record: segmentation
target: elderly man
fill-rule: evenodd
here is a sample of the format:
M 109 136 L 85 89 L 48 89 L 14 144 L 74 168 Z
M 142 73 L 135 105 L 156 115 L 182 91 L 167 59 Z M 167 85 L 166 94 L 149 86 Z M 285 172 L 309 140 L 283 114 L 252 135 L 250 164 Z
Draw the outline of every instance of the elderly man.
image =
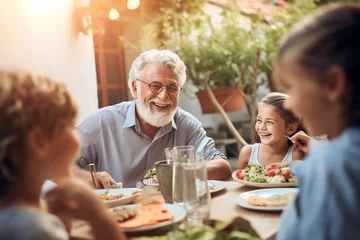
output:
M 151 50 L 141 54 L 132 64 L 129 75 L 128 86 L 135 101 L 124 102 L 100 109 L 84 120 L 78 127 L 83 145 L 77 164 L 80 168 L 85 168 L 91 163 L 95 163 L 97 167 L 97 178 L 102 187 L 108 187 L 115 182 L 123 182 L 125 187 L 134 187 L 137 180 L 143 177 L 148 169 L 154 166 L 156 161 L 165 159 L 164 148 L 182 145 L 193 145 L 197 151 L 203 151 L 204 158 L 209 160 L 208 165 L 208 179 L 229 180 L 231 173 L 231 168 L 223 153 L 215 148 L 213 139 L 209 138 L 199 122 L 194 116 L 178 107 L 179 94 L 186 79 L 186 67 L 177 55 L 167 50 Z M 77 175 L 90 182 L 91 178 L 89 171 L 76 170 Z

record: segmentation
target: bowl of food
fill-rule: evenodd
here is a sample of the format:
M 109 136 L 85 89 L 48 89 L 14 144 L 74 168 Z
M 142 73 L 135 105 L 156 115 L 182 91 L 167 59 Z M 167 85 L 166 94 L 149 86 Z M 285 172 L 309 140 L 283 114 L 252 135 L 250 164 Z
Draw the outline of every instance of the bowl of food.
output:
M 155 168 L 153 168 L 148 170 L 147 170 L 145 175 L 144 178 L 139 179 L 137 182 L 136 186 L 140 188 L 143 188 L 145 186 L 151 186 L 157 188 L 159 188 L 159 183 L 156 175 L 156 171 Z

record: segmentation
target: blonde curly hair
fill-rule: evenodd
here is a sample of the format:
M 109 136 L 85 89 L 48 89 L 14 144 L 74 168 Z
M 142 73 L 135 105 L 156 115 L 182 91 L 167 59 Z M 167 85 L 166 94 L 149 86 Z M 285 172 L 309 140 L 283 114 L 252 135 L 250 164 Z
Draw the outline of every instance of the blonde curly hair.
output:
M 6 72 L 0 70 L 0 169 L 0 190 L 8 186 L 15 183 L 17 178 L 22 172 L 23 167 L 26 163 L 25 156 L 17 157 L 13 157 L 21 154 L 25 154 L 26 147 L 25 142 L 27 134 L 35 127 L 39 127 L 50 140 L 57 132 L 62 130 L 72 124 L 76 118 L 77 114 L 77 106 L 67 88 L 61 83 L 53 81 L 46 77 L 38 76 L 25 72 Z

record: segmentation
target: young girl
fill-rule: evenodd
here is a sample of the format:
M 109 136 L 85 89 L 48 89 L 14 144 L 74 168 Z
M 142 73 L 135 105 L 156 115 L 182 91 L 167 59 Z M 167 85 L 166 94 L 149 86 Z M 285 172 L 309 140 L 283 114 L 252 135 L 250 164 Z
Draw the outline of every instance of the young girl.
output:
M 301 129 L 301 121 L 291 113 L 293 112 L 284 109 L 283 104 L 289 97 L 288 95 L 276 92 L 272 92 L 265 96 L 260 102 L 258 106 L 258 114 L 255 127 L 257 133 L 262 143 L 257 143 L 243 147 L 240 153 L 238 165 L 238 169 L 244 169 L 247 164 L 266 165 L 278 162 L 290 162 L 293 160 L 300 160 L 304 157 L 304 153 L 293 145 L 289 145 L 288 137 L 290 137 Z
M 60 218 L 43 210 L 40 203 L 40 194 L 42 185 L 46 179 L 58 179 L 59 186 L 48 193 L 49 209 L 65 218 L 75 218 L 89 221 L 93 228 L 95 237 L 99 239 L 124 239 L 115 221 L 107 212 L 102 202 L 86 185 L 72 181 L 70 177 L 71 167 L 80 147 L 80 141 L 74 129 L 77 108 L 71 96 L 63 84 L 57 83 L 45 78 L 18 72 L 6 72 L 0 71 L 0 220 L 0 239 L 70 239 Z
M 275 77 L 277 85 L 292 97 L 284 105 L 298 116 L 302 116 L 307 130 L 311 136 L 327 135 L 330 142 L 320 148 L 310 152 L 305 161 L 291 164 L 291 170 L 299 178 L 299 193 L 296 199 L 291 203 L 283 214 L 280 229 L 277 235 L 277 239 L 359 239 L 360 231 L 358 220 L 360 215 L 360 90 L 360 4 L 336 4 L 321 7 L 298 23 L 282 41 L 275 63 Z

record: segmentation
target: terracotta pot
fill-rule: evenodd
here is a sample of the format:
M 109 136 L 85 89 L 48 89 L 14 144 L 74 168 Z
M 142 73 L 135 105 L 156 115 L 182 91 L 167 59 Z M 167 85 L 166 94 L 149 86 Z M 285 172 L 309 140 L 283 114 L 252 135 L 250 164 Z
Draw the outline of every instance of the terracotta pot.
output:
M 242 109 L 243 105 L 243 98 L 239 92 L 235 87 L 223 87 L 221 88 L 213 89 L 213 92 L 215 96 L 218 101 L 223 107 L 226 112 L 230 112 L 239 111 Z M 206 91 L 207 90 L 201 90 L 196 93 L 197 96 L 200 102 L 201 107 L 202 109 L 202 113 L 206 114 L 207 113 L 217 113 L 219 112 L 211 101 Z

